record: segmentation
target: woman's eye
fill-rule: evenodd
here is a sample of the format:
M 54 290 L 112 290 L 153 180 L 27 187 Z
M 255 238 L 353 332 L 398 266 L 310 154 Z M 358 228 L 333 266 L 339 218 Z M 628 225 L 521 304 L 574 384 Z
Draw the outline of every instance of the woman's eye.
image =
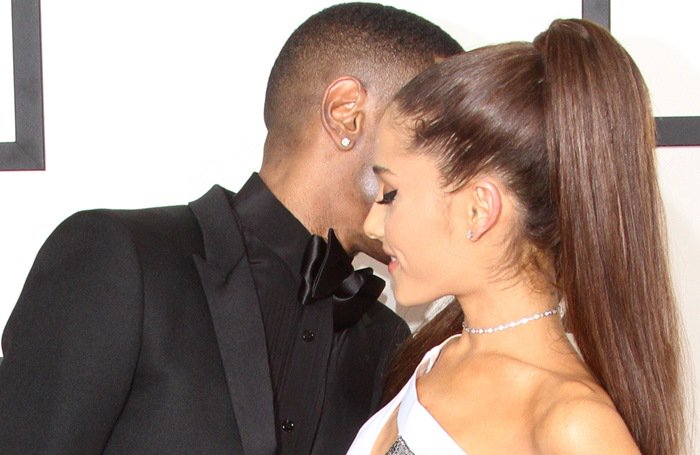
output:
M 381 204 L 391 204 L 395 198 L 398 190 L 394 190 L 383 194 L 383 198 L 377 201 L 376 202 L 376 203 Z

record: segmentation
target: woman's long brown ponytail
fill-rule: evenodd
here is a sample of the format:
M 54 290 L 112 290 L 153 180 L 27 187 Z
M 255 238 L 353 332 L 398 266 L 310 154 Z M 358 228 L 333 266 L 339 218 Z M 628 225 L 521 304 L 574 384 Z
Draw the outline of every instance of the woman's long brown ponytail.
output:
M 586 363 L 610 395 L 644 454 L 678 454 L 684 444 L 678 318 L 668 267 L 663 210 L 656 178 L 654 125 L 647 90 L 637 67 L 621 46 L 601 27 L 585 21 L 554 21 L 549 30 L 534 41 L 545 60 L 544 116 L 551 175 L 551 190 L 558 214 L 560 245 L 557 261 L 558 282 L 567 305 L 567 328 L 572 332 Z

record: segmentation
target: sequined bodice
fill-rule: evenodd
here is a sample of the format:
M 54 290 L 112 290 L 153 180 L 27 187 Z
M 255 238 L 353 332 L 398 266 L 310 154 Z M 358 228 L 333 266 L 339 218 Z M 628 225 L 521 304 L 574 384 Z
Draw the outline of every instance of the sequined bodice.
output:
M 402 437 L 398 436 L 397 440 L 392 445 L 387 452 L 386 455 L 415 455 L 408 447 Z

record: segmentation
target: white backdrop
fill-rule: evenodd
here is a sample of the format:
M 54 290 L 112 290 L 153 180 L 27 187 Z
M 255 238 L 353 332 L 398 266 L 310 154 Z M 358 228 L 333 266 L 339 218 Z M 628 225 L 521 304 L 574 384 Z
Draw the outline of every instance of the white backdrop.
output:
M 198 197 L 215 182 L 236 190 L 259 165 L 265 132 L 261 114 L 267 75 L 277 53 L 292 30 L 311 14 L 335 2 L 316 0 L 289 2 L 256 1 L 241 5 L 232 1 L 132 0 L 98 2 L 87 0 L 42 1 L 43 60 L 47 170 L 43 172 L 0 172 L 0 327 L 4 327 L 38 248 L 57 224 L 75 210 L 98 207 L 128 208 L 185 203 Z M 700 34 L 696 23 L 700 10 L 697 0 L 612 0 L 612 29 L 639 64 L 648 81 L 657 115 L 700 115 Z M 689 365 L 700 365 L 700 282 L 696 277 L 700 262 L 700 148 L 663 148 L 659 154 L 661 183 L 668 215 L 674 281 L 688 334 L 690 350 Z M 576 0 L 536 0 L 446 1 L 399 0 L 386 2 L 422 15 L 439 24 L 467 48 L 502 41 L 531 40 L 555 17 L 580 17 L 581 3 Z M 2 114 L 13 103 L 11 90 L 6 89 L 9 11 L 10 0 L 0 0 L 0 141 L 12 141 L 12 127 Z M 415 323 L 422 318 L 422 310 L 396 309 Z

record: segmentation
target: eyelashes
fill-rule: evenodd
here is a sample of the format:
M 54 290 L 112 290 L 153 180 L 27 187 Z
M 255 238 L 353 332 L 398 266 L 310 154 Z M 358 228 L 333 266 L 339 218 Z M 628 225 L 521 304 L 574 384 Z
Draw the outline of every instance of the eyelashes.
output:
M 394 200 L 397 194 L 397 190 L 394 190 L 383 194 L 382 199 L 381 199 L 375 202 L 378 204 L 391 204 Z

